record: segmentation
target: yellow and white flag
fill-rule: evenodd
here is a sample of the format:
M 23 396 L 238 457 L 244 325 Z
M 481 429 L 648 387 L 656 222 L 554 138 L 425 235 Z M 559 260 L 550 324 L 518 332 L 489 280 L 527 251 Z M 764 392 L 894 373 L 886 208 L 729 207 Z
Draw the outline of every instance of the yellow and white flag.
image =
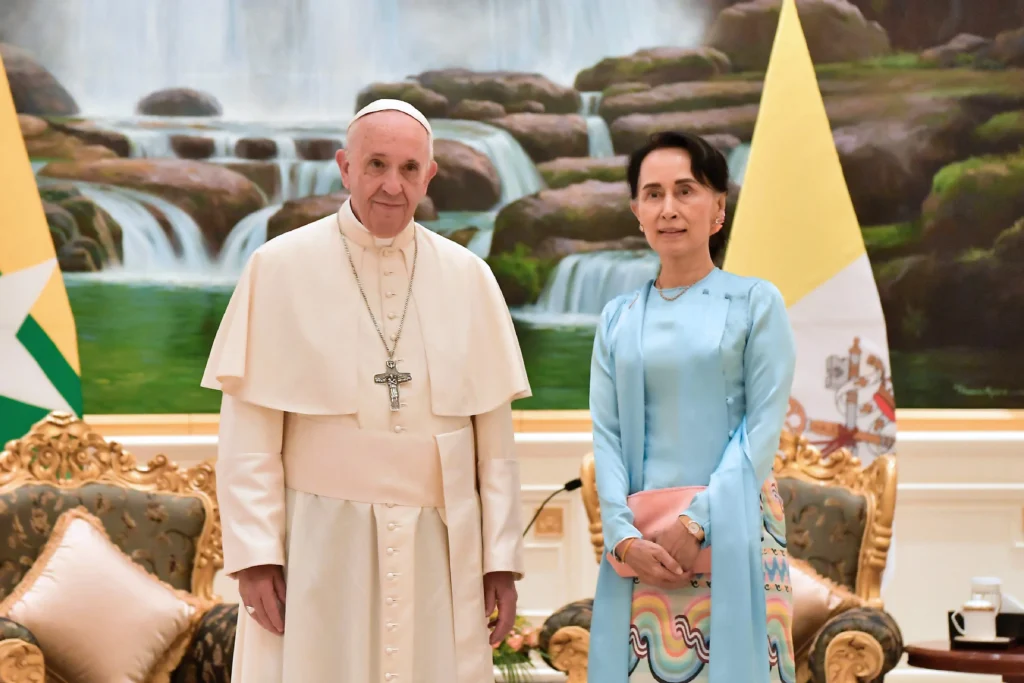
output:
M 778 287 L 785 298 L 797 342 L 797 366 L 786 429 L 803 435 L 825 454 L 846 447 L 867 464 L 880 454 L 894 451 L 896 420 L 885 320 L 873 274 L 841 166 L 794 0 L 784 0 L 766 77 L 747 167 L 723 267 L 726 271 L 768 279 Z
M 76 329 L 67 295 L 16 113 L 5 69 L 0 57 L 0 450 L 9 439 L 20 437 L 53 409 L 82 415 L 82 398 Z

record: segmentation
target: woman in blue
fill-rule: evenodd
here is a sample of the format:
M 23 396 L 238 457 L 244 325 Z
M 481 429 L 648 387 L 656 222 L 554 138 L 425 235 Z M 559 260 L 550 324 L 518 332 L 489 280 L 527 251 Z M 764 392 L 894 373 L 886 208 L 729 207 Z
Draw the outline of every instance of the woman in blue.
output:
M 601 564 L 591 629 L 588 683 L 658 682 L 793 683 L 796 677 L 791 632 L 791 599 L 783 513 L 772 470 L 787 408 L 795 367 L 795 345 L 783 298 L 771 282 L 724 273 L 712 261 L 708 242 L 724 223 L 729 170 L 723 155 L 698 136 L 663 132 L 630 156 L 628 170 L 632 210 L 661 265 L 658 277 L 604 307 L 594 343 L 590 397 L 597 485 L 606 551 L 636 572 L 636 578 L 623 578 L 605 558 Z M 662 530 L 643 538 L 627 500 L 633 493 L 685 486 L 706 487 Z M 711 574 L 692 572 L 698 552 L 709 547 L 711 555 Z

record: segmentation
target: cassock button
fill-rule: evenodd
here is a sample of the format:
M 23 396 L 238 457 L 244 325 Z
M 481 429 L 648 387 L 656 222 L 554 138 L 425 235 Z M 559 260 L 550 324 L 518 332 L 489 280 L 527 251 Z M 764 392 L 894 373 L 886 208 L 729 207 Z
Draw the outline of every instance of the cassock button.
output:
M 393 312 L 392 312 L 388 314 L 388 318 L 390 319 L 394 319 L 397 317 L 395 313 Z
M 396 601 L 392 598 L 391 599 L 390 597 L 386 599 L 386 604 L 390 606 L 394 605 Z
M 396 524 L 392 522 L 387 525 L 388 530 L 394 530 L 398 527 L 397 526 Z
M 389 336 L 392 341 L 397 341 L 397 334 L 393 334 Z
M 733 399 L 731 396 L 726 398 L 726 403 L 730 405 L 733 403 Z
M 735 430 L 729 430 L 728 435 L 730 438 L 734 436 Z
M 389 298 L 394 296 L 394 292 L 390 291 L 389 291 L 387 292 L 386 292 L 385 296 Z
M 390 547 L 388 549 L 387 547 L 386 553 L 389 555 L 394 555 L 396 551 L 395 550 L 394 548 Z
M 396 425 L 394 428 L 394 430 L 397 434 L 398 433 L 402 432 L 404 428 L 401 426 L 400 425 Z
M 393 271 L 389 270 L 384 270 L 383 273 L 386 276 L 391 275 Z

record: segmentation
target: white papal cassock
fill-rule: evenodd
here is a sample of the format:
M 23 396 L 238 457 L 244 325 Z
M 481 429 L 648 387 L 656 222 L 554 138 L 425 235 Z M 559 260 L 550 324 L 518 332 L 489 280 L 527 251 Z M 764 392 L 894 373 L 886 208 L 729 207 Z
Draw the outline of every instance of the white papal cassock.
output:
M 531 394 L 511 318 L 489 268 L 474 254 L 413 222 L 393 240 L 377 240 L 358 222 L 347 201 L 338 213 L 271 240 L 254 254 L 238 283 L 213 346 L 203 385 L 224 391 L 217 470 L 226 574 L 263 563 L 286 566 L 287 594 L 284 636 L 270 634 L 240 609 L 232 681 L 248 683 L 304 683 L 308 682 L 477 683 L 494 680 L 481 580 L 484 572 L 507 571 L 523 576 L 518 466 L 514 456 L 510 401 Z M 412 376 L 399 386 L 401 410 L 391 411 L 388 388 L 373 378 L 386 370 L 387 353 L 368 313 L 345 252 L 343 231 L 367 300 L 390 347 L 397 340 L 398 370 Z M 410 276 L 414 283 L 403 329 L 398 337 Z

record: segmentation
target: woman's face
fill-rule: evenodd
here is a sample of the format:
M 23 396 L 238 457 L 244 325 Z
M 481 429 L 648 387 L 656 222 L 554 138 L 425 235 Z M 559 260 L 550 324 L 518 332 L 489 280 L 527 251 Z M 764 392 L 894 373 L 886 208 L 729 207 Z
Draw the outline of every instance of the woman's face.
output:
M 663 258 L 708 253 L 710 236 L 719 231 L 724 222 L 726 195 L 699 183 L 692 173 L 690 155 L 686 150 L 674 148 L 661 148 L 645 156 L 640 168 L 637 198 L 631 201 L 631 207 L 639 222 L 651 247 Z

